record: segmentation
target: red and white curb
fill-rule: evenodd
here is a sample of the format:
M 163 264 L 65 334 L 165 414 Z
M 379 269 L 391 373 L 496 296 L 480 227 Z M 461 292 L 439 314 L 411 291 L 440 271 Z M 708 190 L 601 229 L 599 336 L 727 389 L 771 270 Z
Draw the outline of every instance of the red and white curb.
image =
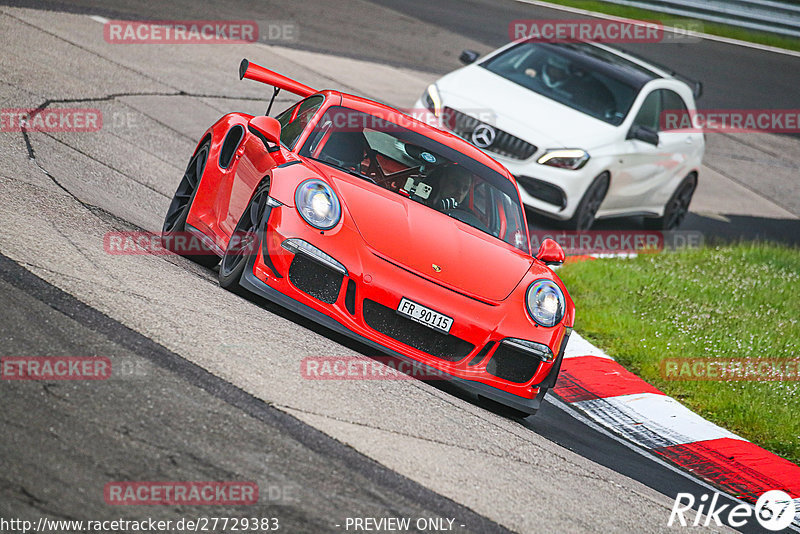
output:
M 797 513 L 794 524 L 800 525 L 800 467 L 704 419 L 623 367 L 603 351 L 573 332 L 566 349 L 558 382 L 553 391 L 563 401 L 584 414 L 601 426 L 653 453 L 734 496 L 752 504 L 765 492 L 771 490 L 783 490 L 795 500 Z

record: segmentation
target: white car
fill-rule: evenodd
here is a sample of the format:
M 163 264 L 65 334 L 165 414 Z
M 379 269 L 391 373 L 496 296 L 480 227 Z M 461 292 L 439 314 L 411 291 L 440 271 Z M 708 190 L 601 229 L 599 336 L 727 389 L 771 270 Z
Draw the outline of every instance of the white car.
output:
M 695 98 L 700 92 L 700 83 L 687 81 L 677 75 L 634 56 L 597 43 L 539 43 L 527 41 L 511 43 L 478 61 L 478 53 L 464 50 L 460 59 L 466 66 L 448 74 L 429 86 L 416 105 L 425 119 L 475 144 L 506 166 L 517 179 L 523 202 L 533 211 L 564 222 L 573 229 L 588 230 L 597 218 L 643 215 L 648 229 L 675 229 L 685 217 L 696 186 L 705 146 L 704 135 L 693 129 L 664 129 L 661 125 L 680 124 L 696 110 Z M 679 124 L 666 119 L 672 113 L 682 113 Z

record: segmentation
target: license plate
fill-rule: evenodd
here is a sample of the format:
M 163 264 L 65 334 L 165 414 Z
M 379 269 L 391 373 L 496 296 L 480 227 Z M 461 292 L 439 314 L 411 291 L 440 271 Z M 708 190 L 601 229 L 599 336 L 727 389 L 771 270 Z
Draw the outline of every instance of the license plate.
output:
M 440 332 L 449 333 L 451 327 L 453 323 L 453 319 L 449 317 L 408 299 L 402 298 L 396 311 L 400 314 Z

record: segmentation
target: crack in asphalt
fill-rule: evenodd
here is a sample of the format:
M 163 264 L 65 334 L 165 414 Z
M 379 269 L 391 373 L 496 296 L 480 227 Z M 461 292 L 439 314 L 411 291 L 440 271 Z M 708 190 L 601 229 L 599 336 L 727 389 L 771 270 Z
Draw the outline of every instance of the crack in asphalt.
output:
M 483 450 L 475 448 L 466 447 L 462 445 L 432 438 L 385 428 L 357 421 L 337 417 L 317 412 L 280 404 L 273 404 L 276 408 L 325 418 L 326 419 L 396 435 L 416 439 L 438 445 L 442 445 L 469 452 L 485 455 L 504 460 L 510 460 L 517 463 L 539 468 L 539 464 L 516 457 L 510 454 L 499 454 L 491 450 Z M 610 483 L 614 482 L 599 475 L 581 471 L 579 467 L 564 456 L 558 455 L 564 462 L 579 470 L 572 474 L 582 478 Z M 523 441 L 528 445 L 536 447 L 549 454 L 553 452 L 526 440 L 521 436 L 514 434 L 519 439 Z M 509 429 L 504 429 L 496 425 L 499 430 L 513 434 Z
M 48 514 L 57 518 L 70 519 L 74 520 L 78 518 L 57 512 L 48 507 L 49 503 L 34 494 L 24 486 L 19 484 L 14 483 L 4 478 L 0 478 L 0 488 L 8 489 L 12 499 L 17 495 L 22 495 L 24 498 L 23 502 L 43 514 Z
M 49 508 L 47 501 L 43 500 L 35 495 L 23 485 L 16 485 L 17 493 L 24 496 L 28 505 L 43 514 L 59 518 L 71 520 L 76 520 L 79 518 L 61 513 Z M 14 486 L 11 482 L 4 479 L 2 480 L 7 483 L 4 485 L 9 488 L 13 488 Z
M 143 438 L 133 430 L 124 425 L 116 432 L 122 435 L 128 440 L 165 453 L 173 465 L 179 466 L 182 464 L 183 456 L 193 461 L 200 467 L 205 467 L 209 472 L 210 478 L 217 478 L 221 480 L 234 480 L 245 476 L 243 473 L 230 470 L 214 463 L 188 450 L 181 450 L 176 456 L 174 447 L 159 445 Z
M 25 122 L 29 122 L 53 104 L 62 104 L 91 103 L 117 100 L 124 97 L 149 96 L 203 98 L 215 98 L 235 100 L 248 100 L 249 98 L 235 96 L 217 95 L 185 92 L 181 90 L 174 92 L 128 92 L 114 93 L 98 97 L 51 99 L 47 99 L 31 110 Z M 157 194 L 166 198 L 171 197 L 150 185 L 142 182 L 109 164 L 95 157 L 81 149 L 68 143 L 49 133 L 36 131 L 84 156 L 140 185 Z M 20 128 L 29 159 L 35 163 L 40 169 L 47 176 L 60 188 L 88 209 L 91 206 L 81 200 L 55 178 L 38 160 L 29 133 L 29 129 L 24 125 Z M 193 141 L 194 139 L 151 116 L 122 102 L 122 103 L 142 114 L 158 124 L 167 128 L 176 134 Z
M 59 388 L 57 384 L 51 384 L 43 383 L 42 386 L 44 392 L 53 397 L 64 402 L 69 403 L 71 402 L 67 396 L 60 395 L 52 390 Z

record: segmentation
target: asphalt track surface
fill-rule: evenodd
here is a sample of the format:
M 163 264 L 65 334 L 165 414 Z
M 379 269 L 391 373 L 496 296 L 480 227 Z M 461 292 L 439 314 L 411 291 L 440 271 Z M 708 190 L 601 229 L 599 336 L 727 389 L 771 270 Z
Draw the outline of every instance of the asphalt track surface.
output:
M 91 308 L 0 255 L 2 301 L 17 303 L 0 311 L 0 341 L 15 353 L 57 356 L 107 355 L 123 376 L 101 384 L 66 382 L 43 385 L 27 382 L 5 384 L 3 394 L 0 491 L 4 501 L 1 507 L 3 517 L 42 514 L 52 517 L 77 520 L 108 515 L 106 504 L 87 498 L 84 492 L 100 494 L 108 480 L 244 480 L 258 482 L 262 499 L 254 506 L 221 506 L 214 509 L 215 517 L 279 518 L 281 529 L 290 532 L 323 532 L 344 521 L 342 510 L 353 516 L 454 517 L 470 527 L 463 532 L 508 532 L 497 524 L 389 470 L 291 416 L 272 407 Z M 174 506 L 157 516 L 164 520 L 207 516 L 202 507 Z M 143 516 L 137 509 L 123 509 L 118 517 L 134 520 Z M 36 451 L 21 462 L 20 451 Z M 41 423 L 35 427 L 25 423 L 32 420 Z
M 663 531 L 676 492 L 705 493 L 704 487 L 588 425 L 556 404 L 546 403 L 536 417 L 520 422 L 497 416 L 446 385 L 409 383 L 330 388 L 301 381 L 282 385 L 277 379 L 307 354 L 374 354 L 365 348 L 267 303 L 243 300 L 216 288 L 215 274 L 177 258 L 110 258 L 95 249 L 104 230 L 156 229 L 197 133 L 225 110 L 262 107 L 263 88 L 231 81 L 241 50 L 223 49 L 172 52 L 163 48 L 107 54 L 83 33 L 101 27 L 59 12 L 115 18 L 243 18 L 302 20 L 300 41 L 285 46 L 435 73 L 450 71 L 460 48 L 492 47 L 499 31 L 484 23 L 487 3 L 413 5 L 391 10 L 375 7 L 381 17 L 365 21 L 368 4 L 302 3 L 289 6 L 220 1 L 211 7 L 183 1 L 155 7 L 144 2 L 102 3 L 36 4 L 52 11 L 3 11 L 3 107 L 32 106 L 60 98 L 144 115 L 148 132 L 119 130 L 91 142 L 72 135 L 3 134 L 2 209 L 15 219 L 0 232 L 1 351 L 3 355 L 108 355 L 141 374 L 101 385 L 1 384 L 3 431 L 0 440 L 0 515 L 80 518 L 210 515 L 207 510 L 172 508 L 168 510 L 108 509 L 97 494 L 108 480 L 182 480 L 249 479 L 279 490 L 276 500 L 262 499 L 257 510 L 215 509 L 213 515 L 277 515 L 290 531 L 335 531 L 344 517 L 454 517 L 469 531 Z M 791 234 L 785 220 L 766 218 L 778 233 Z M 232 63 L 230 70 L 204 75 L 203 67 Z M 502 469 L 526 471 L 527 478 L 516 479 Z M 266 339 L 249 340 L 255 330 Z M 441 453 L 450 447 L 460 455 Z

